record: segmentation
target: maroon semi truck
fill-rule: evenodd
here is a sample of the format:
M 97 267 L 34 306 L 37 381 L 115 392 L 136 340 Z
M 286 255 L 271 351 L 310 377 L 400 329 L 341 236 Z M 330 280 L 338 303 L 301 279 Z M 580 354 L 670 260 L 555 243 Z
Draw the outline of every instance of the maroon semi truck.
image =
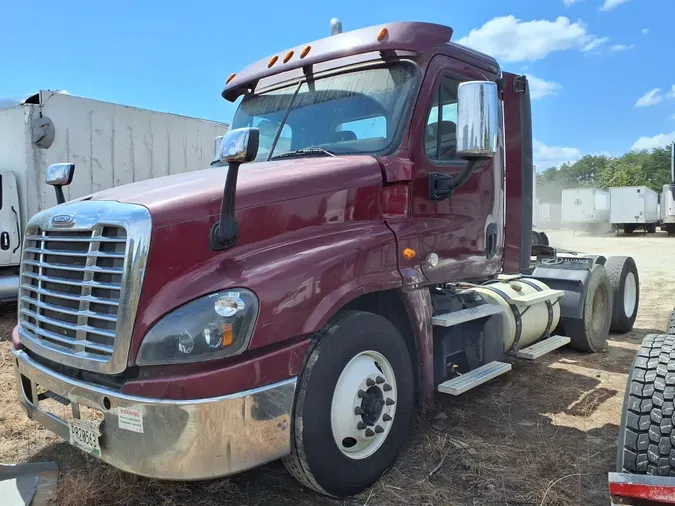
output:
M 17 326 L 12 334 L 19 398 L 28 415 L 76 446 L 125 471 L 160 479 L 195 480 L 229 475 L 282 457 L 289 471 L 308 488 L 334 496 L 353 494 L 374 483 L 395 459 L 405 441 L 412 409 L 432 409 L 436 391 L 456 396 L 512 368 L 506 357 L 531 359 L 566 344 L 585 351 L 602 351 L 610 329 L 629 331 L 635 319 L 639 284 L 634 262 L 629 257 L 549 256 L 531 267 L 532 145 L 529 90 L 526 77 L 502 72 L 495 59 L 451 42 L 452 28 L 426 23 L 395 23 L 338 34 L 272 55 L 229 77 L 222 95 L 228 101 L 240 101 L 229 132 L 218 142 L 214 167 L 111 189 L 56 206 L 33 217 L 25 232 Z M 57 186 L 69 182 L 73 165 L 51 166 L 46 181 Z M 50 411 L 54 400 L 67 407 L 68 416 Z

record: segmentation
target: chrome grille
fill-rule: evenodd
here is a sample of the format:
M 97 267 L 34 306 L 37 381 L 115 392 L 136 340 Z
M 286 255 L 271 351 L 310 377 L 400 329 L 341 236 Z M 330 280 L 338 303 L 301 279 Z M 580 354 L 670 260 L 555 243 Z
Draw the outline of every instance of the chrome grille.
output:
M 77 231 L 61 230 L 57 231 L 29 230 L 25 242 L 19 314 L 21 326 L 35 337 L 44 340 L 66 352 L 77 353 L 81 356 L 96 360 L 109 357 L 113 354 L 127 239 L 125 230 L 119 227 L 97 226 L 91 231 Z
M 151 225 L 149 212 L 141 206 L 112 202 L 82 202 L 62 205 L 42 212 L 31 219 L 25 234 L 18 311 L 20 340 L 30 349 L 52 360 L 83 369 L 109 373 L 121 372 L 126 368 L 134 320 L 148 253 Z M 66 224 L 61 223 L 65 215 L 68 219 Z

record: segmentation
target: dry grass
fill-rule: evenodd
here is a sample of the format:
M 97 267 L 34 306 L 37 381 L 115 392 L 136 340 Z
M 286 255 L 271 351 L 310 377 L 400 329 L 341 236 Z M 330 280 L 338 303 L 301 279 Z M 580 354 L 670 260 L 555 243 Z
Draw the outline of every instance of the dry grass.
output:
M 637 258 L 642 278 L 642 304 L 634 332 L 621 336 L 611 336 L 607 353 L 588 355 L 566 350 L 555 352 L 535 362 L 513 361 L 513 371 L 459 398 L 437 396 L 437 411 L 414 416 L 410 439 L 399 460 L 375 486 L 356 497 L 343 500 L 329 499 L 302 489 L 277 462 L 234 477 L 207 482 L 179 483 L 151 480 L 126 474 L 85 455 L 27 419 L 16 403 L 9 342 L 0 342 L 0 462 L 56 461 L 60 467 L 59 498 L 61 506 L 136 505 L 294 505 L 396 506 L 597 505 L 607 505 L 607 472 L 614 468 L 617 434 L 626 375 L 636 348 L 646 334 L 663 327 L 666 317 L 675 302 L 675 274 L 661 272 L 671 241 L 664 239 Z M 612 251 L 613 243 L 593 241 L 580 248 L 622 254 L 623 250 Z M 0 321 L 0 336 L 8 336 L 15 317 L 11 309 Z M 633 243 L 624 241 L 620 247 Z

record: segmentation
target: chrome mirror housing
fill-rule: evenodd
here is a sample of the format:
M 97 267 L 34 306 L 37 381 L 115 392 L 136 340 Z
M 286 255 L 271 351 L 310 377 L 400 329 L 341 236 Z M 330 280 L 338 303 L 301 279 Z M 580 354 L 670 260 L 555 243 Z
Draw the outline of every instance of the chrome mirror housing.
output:
M 49 166 L 46 172 L 45 183 L 57 187 L 70 185 L 73 177 L 75 167 L 75 163 L 57 163 Z
M 247 127 L 238 129 L 230 130 L 220 138 L 220 144 L 218 148 L 218 137 L 215 142 L 218 149 L 216 158 L 211 165 L 229 164 L 233 162 L 242 163 L 250 162 L 256 158 L 259 145 L 259 129 Z
M 458 94 L 457 131 L 457 151 L 459 156 L 467 160 L 492 158 L 496 155 L 499 121 L 499 102 L 497 85 L 493 82 L 483 81 L 472 81 L 459 84 Z

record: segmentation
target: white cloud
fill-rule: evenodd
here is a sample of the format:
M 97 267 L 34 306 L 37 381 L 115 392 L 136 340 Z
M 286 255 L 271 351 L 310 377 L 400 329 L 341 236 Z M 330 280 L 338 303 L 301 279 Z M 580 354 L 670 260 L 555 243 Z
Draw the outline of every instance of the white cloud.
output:
M 531 99 L 536 100 L 540 99 L 549 95 L 555 95 L 562 89 L 562 85 L 553 81 L 547 81 L 532 75 L 527 75 L 528 82 L 530 87 Z
M 653 137 L 647 137 L 645 136 L 641 137 L 632 145 L 631 150 L 650 150 L 657 147 L 664 147 L 669 144 L 675 141 L 675 131 L 672 132 L 659 134 Z
M 641 31 L 642 34 L 645 35 L 649 34 L 650 30 L 649 28 L 643 28 Z
M 534 163 L 540 171 L 552 167 L 559 167 L 562 163 L 575 161 L 579 159 L 583 156 L 581 151 L 576 148 L 569 147 L 547 146 L 533 138 L 533 155 Z
M 627 45 L 621 44 L 614 44 L 609 47 L 610 51 L 616 52 L 620 52 L 629 50 L 635 48 L 634 44 Z
M 579 2 L 583 0 L 563 0 L 564 5 L 568 7 L 573 5 L 574 4 Z
M 596 38 L 592 40 L 582 48 L 582 51 L 587 52 L 591 51 L 606 43 L 610 40 L 609 37 L 604 37 L 600 38 Z
M 458 40 L 459 44 L 465 45 L 486 53 L 506 62 L 532 61 L 541 59 L 552 52 L 573 49 L 588 51 L 597 47 L 607 42 L 608 38 L 601 38 L 587 32 L 585 27 L 579 22 L 572 22 L 566 17 L 558 17 L 555 21 L 543 20 L 522 21 L 510 15 L 491 19 L 478 29 L 474 29 L 466 36 Z
M 605 0 L 602 6 L 601 8 L 600 6 L 600 11 L 609 11 L 614 9 L 620 5 L 629 1 L 630 0 Z
M 647 92 L 637 100 L 635 106 L 638 107 L 644 107 L 656 105 L 663 101 L 664 97 L 661 92 L 662 91 L 658 88 L 652 90 Z
M 666 98 L 672 99 L 675 98 L 675 83 L 673 86 L 672 84 L 671 90 L 666 94 Z

